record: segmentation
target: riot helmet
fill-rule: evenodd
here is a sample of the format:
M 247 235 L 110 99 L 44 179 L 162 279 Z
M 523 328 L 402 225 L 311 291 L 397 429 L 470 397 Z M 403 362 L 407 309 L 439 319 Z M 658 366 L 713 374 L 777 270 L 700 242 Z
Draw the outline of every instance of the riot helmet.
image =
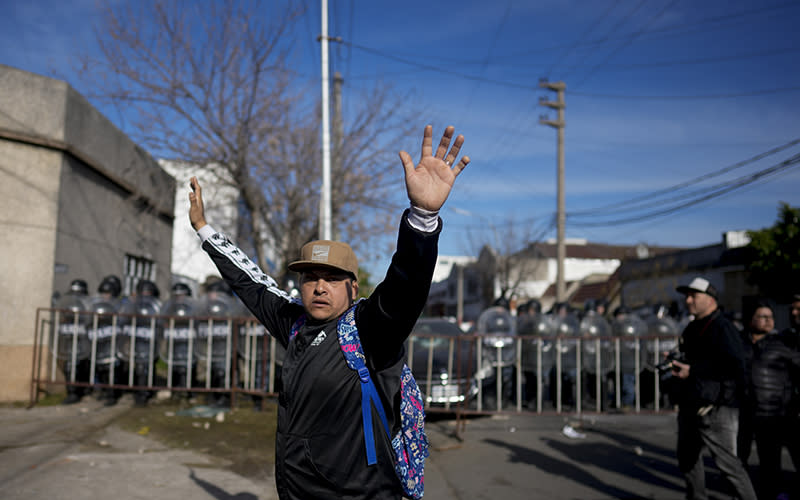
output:
M 71 282 L 68 294 L 73 295 L 88 296 L 88 286 L 86 281 L 81 279 L 76 279 Z
M 613 318 L 618 319 L 625 316 L 626 315 L 630 314 L 630 310 L 627 306 L 621 305 L 617 307 L 616 307 L 613 312 Z
M 159 298 L 160 292 L 157 286 L 154 282 L 150 280 L 142 279 L 137 283 L 136 288 L 136 294 L 139 296 L 151 296 L 155 298 Z
M 540 314 L 542 310 L 542 306 L 540 302 L 536 299 L 532 299 L 527 302 L 529 309 L 529 313 L 536 314 Z
M 214 294 L 223 293 L 227 295 L 232 296 L 232 291 L 229 285 L 223 280 L 216 280 L 206 285 L 206 292 L 209 294 Z
M 122 289 L 122 285 L 120 279 L 115 275 L 108 275 L 102 279 L 98 287 L 97 292 L 100 294 L 106 294 L 113 298 L 118 298 L 121 294 Z
M 171 291 L 171 296 L 182 296 L 191 297 L 192 293 L 191 288 L 185 283 L 179 282 L 172 285 Z
M 508 299 L 504 297 L 499 297 L 493 302 L 493 306 L 500 307 L 505 308 L 503 309 L 509 310 L 510 308 L 510 303 Z

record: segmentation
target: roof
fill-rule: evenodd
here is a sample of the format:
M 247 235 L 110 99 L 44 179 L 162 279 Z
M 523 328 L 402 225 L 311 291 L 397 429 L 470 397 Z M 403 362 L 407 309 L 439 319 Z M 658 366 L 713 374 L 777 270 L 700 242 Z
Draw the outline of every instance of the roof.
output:
M 615 245 L 600 243 L 584 243 L 578 244 L 567 242 L 565 246 L 567 258 L 580 259 L 622 260 L 640 259 L 642 250 L 646 250 L 648 256 L 674 252 L 682 249 L 675 247 L 660 247 L 641 245 Z M 520 253 L 525 254 L 533 253 L 540 258 L 557 259 L 557 244 L 549 242 L 536 242 L 530 244 Z
M 600 282 L 589 283 L 581 284 L 579 287 L 572 295 L 569 299 L 569 302 L 582 304 L 591 299 L 595 300 L 600 299 L 607 299 L 613 289 L 613 284 L 611 279 L 614 275 L 608 278 L 610 279 Z
M 624 261 L 620 267 L 620 277 L 624 281 L 662 275 L 679 274 L 694 271 L 702 272 L 703 270 L 736 266 L 746 266 L 749 262 L 748 247 L 727 248 L 723 243 L 703 247 L 686 249 L 663 254 L 646 259 Z

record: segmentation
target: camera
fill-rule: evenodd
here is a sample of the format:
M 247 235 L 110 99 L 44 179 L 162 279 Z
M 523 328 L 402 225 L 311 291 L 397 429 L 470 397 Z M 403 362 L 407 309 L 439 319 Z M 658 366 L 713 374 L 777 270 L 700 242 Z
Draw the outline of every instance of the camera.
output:
M 672 371 L 672 365 L 673 361 L 685 362 L 685 355 L 682 351 L 674 350 L 668 353 L 664 361 L 656 365 L 656 370 L 657 369 L 659 373 L 664 374 Z

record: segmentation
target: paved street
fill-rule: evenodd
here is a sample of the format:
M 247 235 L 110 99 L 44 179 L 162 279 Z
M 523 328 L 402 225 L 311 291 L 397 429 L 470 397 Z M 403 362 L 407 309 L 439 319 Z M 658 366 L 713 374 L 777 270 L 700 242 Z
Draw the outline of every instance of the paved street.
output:
M 684 496 L 674 457 L 675 423 L 673 415 L 619 415 L 587 416 L 583 420 L 562 416 L 516 415 L 467 419 L 459 439 L 455 437 L 456 422 L 431 416 L 428 427 L 433 452 L 426 465 L 426 500 L 517 499 L 679 499 Z M 106 409 L 93 400 L 76 406 L 35 407 L 31 410 L 0 408 L 0 481 L 3 498 L 12 500 L 98 498 L 121 500 L 167 498 L 269 500 L 276 498 L 273 481 L 253 481 L 223 469 L 212 457 L 190 451 L 170 449 L 153 439 L 122 430 L 113 424 L 114 418 L 129 408 L 129 402 Z M 719 477 L 714 468 L 708 473 L 710 487 L 720 490 Z M 571 424 L 576 433 L 570 438 L 563 433 L 565 424 Z

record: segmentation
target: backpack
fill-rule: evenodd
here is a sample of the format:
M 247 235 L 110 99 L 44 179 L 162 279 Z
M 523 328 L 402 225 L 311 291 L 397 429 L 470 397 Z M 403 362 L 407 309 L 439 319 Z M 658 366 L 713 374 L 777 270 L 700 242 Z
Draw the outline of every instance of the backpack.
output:
M 424 461 L 429 455 L 427 437 L 424 430 L 425 413 L 421 393 L 409 367 L 404 363 L 401 373 L 400 431 L 392 438 L 383 405 L 367 368 L 355 321 L 355 304 L 338 320 L 337 329 L 339 344 L 349 367 L 359 374 L 362 396 L 362 421 L 364 432 L 368 466 L 377 463 L 371 406 L 375 406 L 395 454 L 395 471 L 406 495 L 415 500 L 422 498 L 424 491 Z M 290 340 L 294 337 L 305 322 L 306 316 L 302 314 L 291 329 Z

